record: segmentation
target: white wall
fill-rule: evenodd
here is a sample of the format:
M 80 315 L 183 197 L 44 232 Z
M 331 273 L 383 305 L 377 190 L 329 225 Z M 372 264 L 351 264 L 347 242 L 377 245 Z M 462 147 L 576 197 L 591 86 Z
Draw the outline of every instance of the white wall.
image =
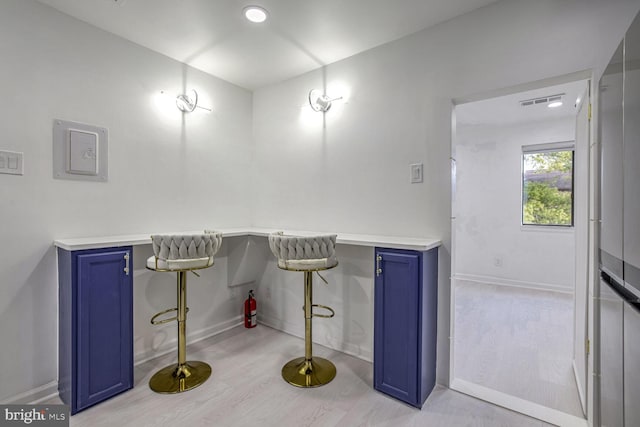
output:
M 575 118 L 508 125 L 459 125 L 456 130 L 456 161 L 457 171 L 455 208 L 455 276 L 494 283 L 573 292 L 575 265 L 575 237 L 573 228 L 523 227 L 521 223 L 522 146 L 546 143 L 573 141 L 575 137 Z M 496 265 L 495 259 L 501 260 L 501 265 Z
M 97 29 L 31 0 L 3 0 L 0 4 L 0 42 L 2 102 L 0 106 L 0 149 L 24 152 L 24 176 L 0 175 L 0 228 L 2 232 L 0 251 L 0 335 L 3 344 L 0 353 L 0 402 L 57 380 L 57 280 L 56 257 L 52 242 L 56 238 L 193 229 L 243 225 L 250 223 L 247 173 L 251 158 L 251 93 Z M 54 117 L 108 127 L 109 131 L 109 183 L 99 183 L 56 180 L 52 178 L 52 128 Z M 147 327 L 149 312 L 175 305 L 174 277 L 162 277 L 158 274 L 136 282 L 135 296 L 136 312 L 136 353 L 142 353 L 162 340 L 163 330 Z M 184 87 L 196 89 L 214 110 L 211 114 L 194 113 L 183 117 L 169 99 L 167 109 L 157 107 L 154 99 L 160 90 L 178 94 Z M 223 281 L 221 290 L 193 277 L 189 301 L 216 307 L 233 300 Z M 227 322 L 240 313 L 239 302 L 233 308 L 215 312 L 192 310 L 190 316 L 194 330 Z M 149 255 L 150 248 L 134 251 L 137 278 L 143 258 Z M 224 280 L 226 272 L 209 273 Z M 147 286 L 149 279 L 160 291 Z M 217 264 L 226 265 L 226 255 Z
M 252 191 L 254 224 L 277 227 L 434 237 L 443 239 L 439 270 L 438 382 L 447 383 L 449 348 L 450 203 L 451 99 L 593 68 L 598 78 L 639 6 L 634 0 L 540 1 L 513 0 L 500 2 L 386 45 L 371 50 L 299 77 L 254 92 L 255 179 Z M 328 114 L 311 113 L 304 104 L 309 90 L 326 87 L 329 95 L 349 95 L 348 103 L 338 104 Z M 425 183 L 409 184 L 409 163 L 424 162 Z M 372 277 L 359 281 L 366 294 L 371 293 Z M 286 312 L 279 312 L 283 324 L 296 320 Z M 336 292 L 349 295 L 338 277 Z M 342 92 L 331 90 L 336 83 L 346 87 Z M 301 303 L 302 296 L 299 288 L 297 304 Z M 371 324 L 365 334 L 372 335 Z

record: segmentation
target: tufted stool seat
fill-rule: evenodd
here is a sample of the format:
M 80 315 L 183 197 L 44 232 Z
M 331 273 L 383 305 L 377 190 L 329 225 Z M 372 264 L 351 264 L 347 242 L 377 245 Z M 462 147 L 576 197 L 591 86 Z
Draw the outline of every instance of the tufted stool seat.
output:
M 304 271 L 311 270 L 316 271 L 329 269 L 337 266 L 338 262 L 335 256 L 335 247 L 336 235 L 302 236 L 297 236 L 285 235 L 282 231 L 269 235 L 269 245 L 272 252 L 277 258 L 279 268 L 292 271 Z
M 148 258 L 147 263 L 147 268 L 156 271 L 169 271 L 192 270 L 207 268 L 213 265 L 213 257 L 219 248 L 221 241 L 221 233 L 212 232 L 212 233 L 196 235 L 157 235 L 151 236 L 154 255 Z
M 335 249 L 336 235 L 297 236 L 285 235 L 282 231 L 269 235 L 269 246 L 272 252 L 276 256 L 278 267 L 283 270 L 304 272 L 304 304 L 303 308 L 305 316 L 305 356 L 290 360 L 282 369 L 282 375 L 285 381 L 293 385 L 306 388 L 324 385 L 332 381 L 336 374 L 336 369 L 332 362 L 326 359 L 312 356 L 312 317 L 332 318 L 335 313 L 330 307 L 312 303 L 312 295 L 313 275 L 314 271 L 326 284 L 327 282 L 318 272 L 338 266 L 338 261 L 335 255 Z M 322 314 L 314 313 L 313 308 L 319 308 L 327 310 L 330 314 Z
M 201 234 L 185 235 L 155 235 L 151 236 L 154 255 L 147 259 L 147 269 L 160 272 L 177 272 L 177 307 L 165 310 L 154 315 L 151 320 L 152 324 L 157 325 L 176 320 L 178 324 L 178 363 L 166 367 L 155 373 L 149 381 L 149 385 L 152 390 L 159 393 L 179 393 L 196 387 L 206 381 L 211 374 L 211 368 L 208 364 L 203 362 L 186 360 L 186 315 L 188 311 L 186 304 L 186 292 L 187 272 L 197 270 L 211 267 L 214 263 L 214 257 L 221 245 L 222 235 L 218 232 L 212 231 Z M 176 316 L 168 319 L 156 320 L 162 316 L 175 310 Z

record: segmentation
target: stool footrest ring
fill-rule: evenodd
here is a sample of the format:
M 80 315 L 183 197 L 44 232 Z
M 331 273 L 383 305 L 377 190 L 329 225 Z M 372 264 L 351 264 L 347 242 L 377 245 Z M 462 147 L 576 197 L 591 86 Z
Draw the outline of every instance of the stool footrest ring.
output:
M 335 316 L 335 311 L 331 308 L 327 306 L 318 304 L 312 304 L 312 317 L 329 318 L 331 318 Z M 320 314 L 313 312 L 313 308 L 320 308 L 328 311 L 331 314 Z
M 176 316 L 169 318 L 161 320 L 156 320 L 156 318 L 173 311 L 177 312 L 179 308 L 172 308 L 170 309 L 164 310 L 154 315 L 150 320 L 151 324 L 156 325 L 164 324 L 169 322 L 178 320 L 178 317 Z M 187 306 L 186 311 L 188 314 L 189 309 Z

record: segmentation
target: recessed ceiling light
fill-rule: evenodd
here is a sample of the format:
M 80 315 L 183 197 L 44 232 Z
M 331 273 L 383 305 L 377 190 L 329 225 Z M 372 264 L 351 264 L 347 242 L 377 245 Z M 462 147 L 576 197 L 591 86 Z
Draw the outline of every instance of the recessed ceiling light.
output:
M 246 18 L 250 21 L 254 23 L 261 23 L 267 20 L 268 15 L 267 10 L 259 6 L 248 6 L 243 11 Z
M 561 101 L 556 101 L 548 104 L 548 107 L 551 108 L 555 108 L 559 107 L 563 105 L 563 102 Z

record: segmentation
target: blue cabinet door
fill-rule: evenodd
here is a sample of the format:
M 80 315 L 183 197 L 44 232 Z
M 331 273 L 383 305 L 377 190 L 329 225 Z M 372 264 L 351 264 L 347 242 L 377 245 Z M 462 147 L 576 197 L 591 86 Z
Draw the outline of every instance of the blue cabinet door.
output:
M 374 379 L 376 389 L 412 404 L 417 400 L 418 347 L 419 321 L 418 317 L 419 297 L 419 253 L 401 253 L 379 250 L 376 254 L 379 269 L 376 275 L 375 295 Z
M 437 248 L 425 253 L 416 251 L 377 248 L 375 253 L 376 263 L 374 316 L 374 386 L 377 390 L 420 408 L 435 385 L 435 376 L 437 289 Z
M 114 250 L 100 252 L 82 253 L 77 255 L 77 351 L 77 410 L 83 409 L 132 387 L 132 276 L 129 271 L 130 250 Z
M 133 307 L 132 276 L 128 268 L 132 263 L 132 252 L 131 247 L 75 251 L 58 250 L 59 293 L 59 390 L 62 401 L 70 406 L 72 414 L 131 388 L 133 384 L 133 332 L 132 313 Z

